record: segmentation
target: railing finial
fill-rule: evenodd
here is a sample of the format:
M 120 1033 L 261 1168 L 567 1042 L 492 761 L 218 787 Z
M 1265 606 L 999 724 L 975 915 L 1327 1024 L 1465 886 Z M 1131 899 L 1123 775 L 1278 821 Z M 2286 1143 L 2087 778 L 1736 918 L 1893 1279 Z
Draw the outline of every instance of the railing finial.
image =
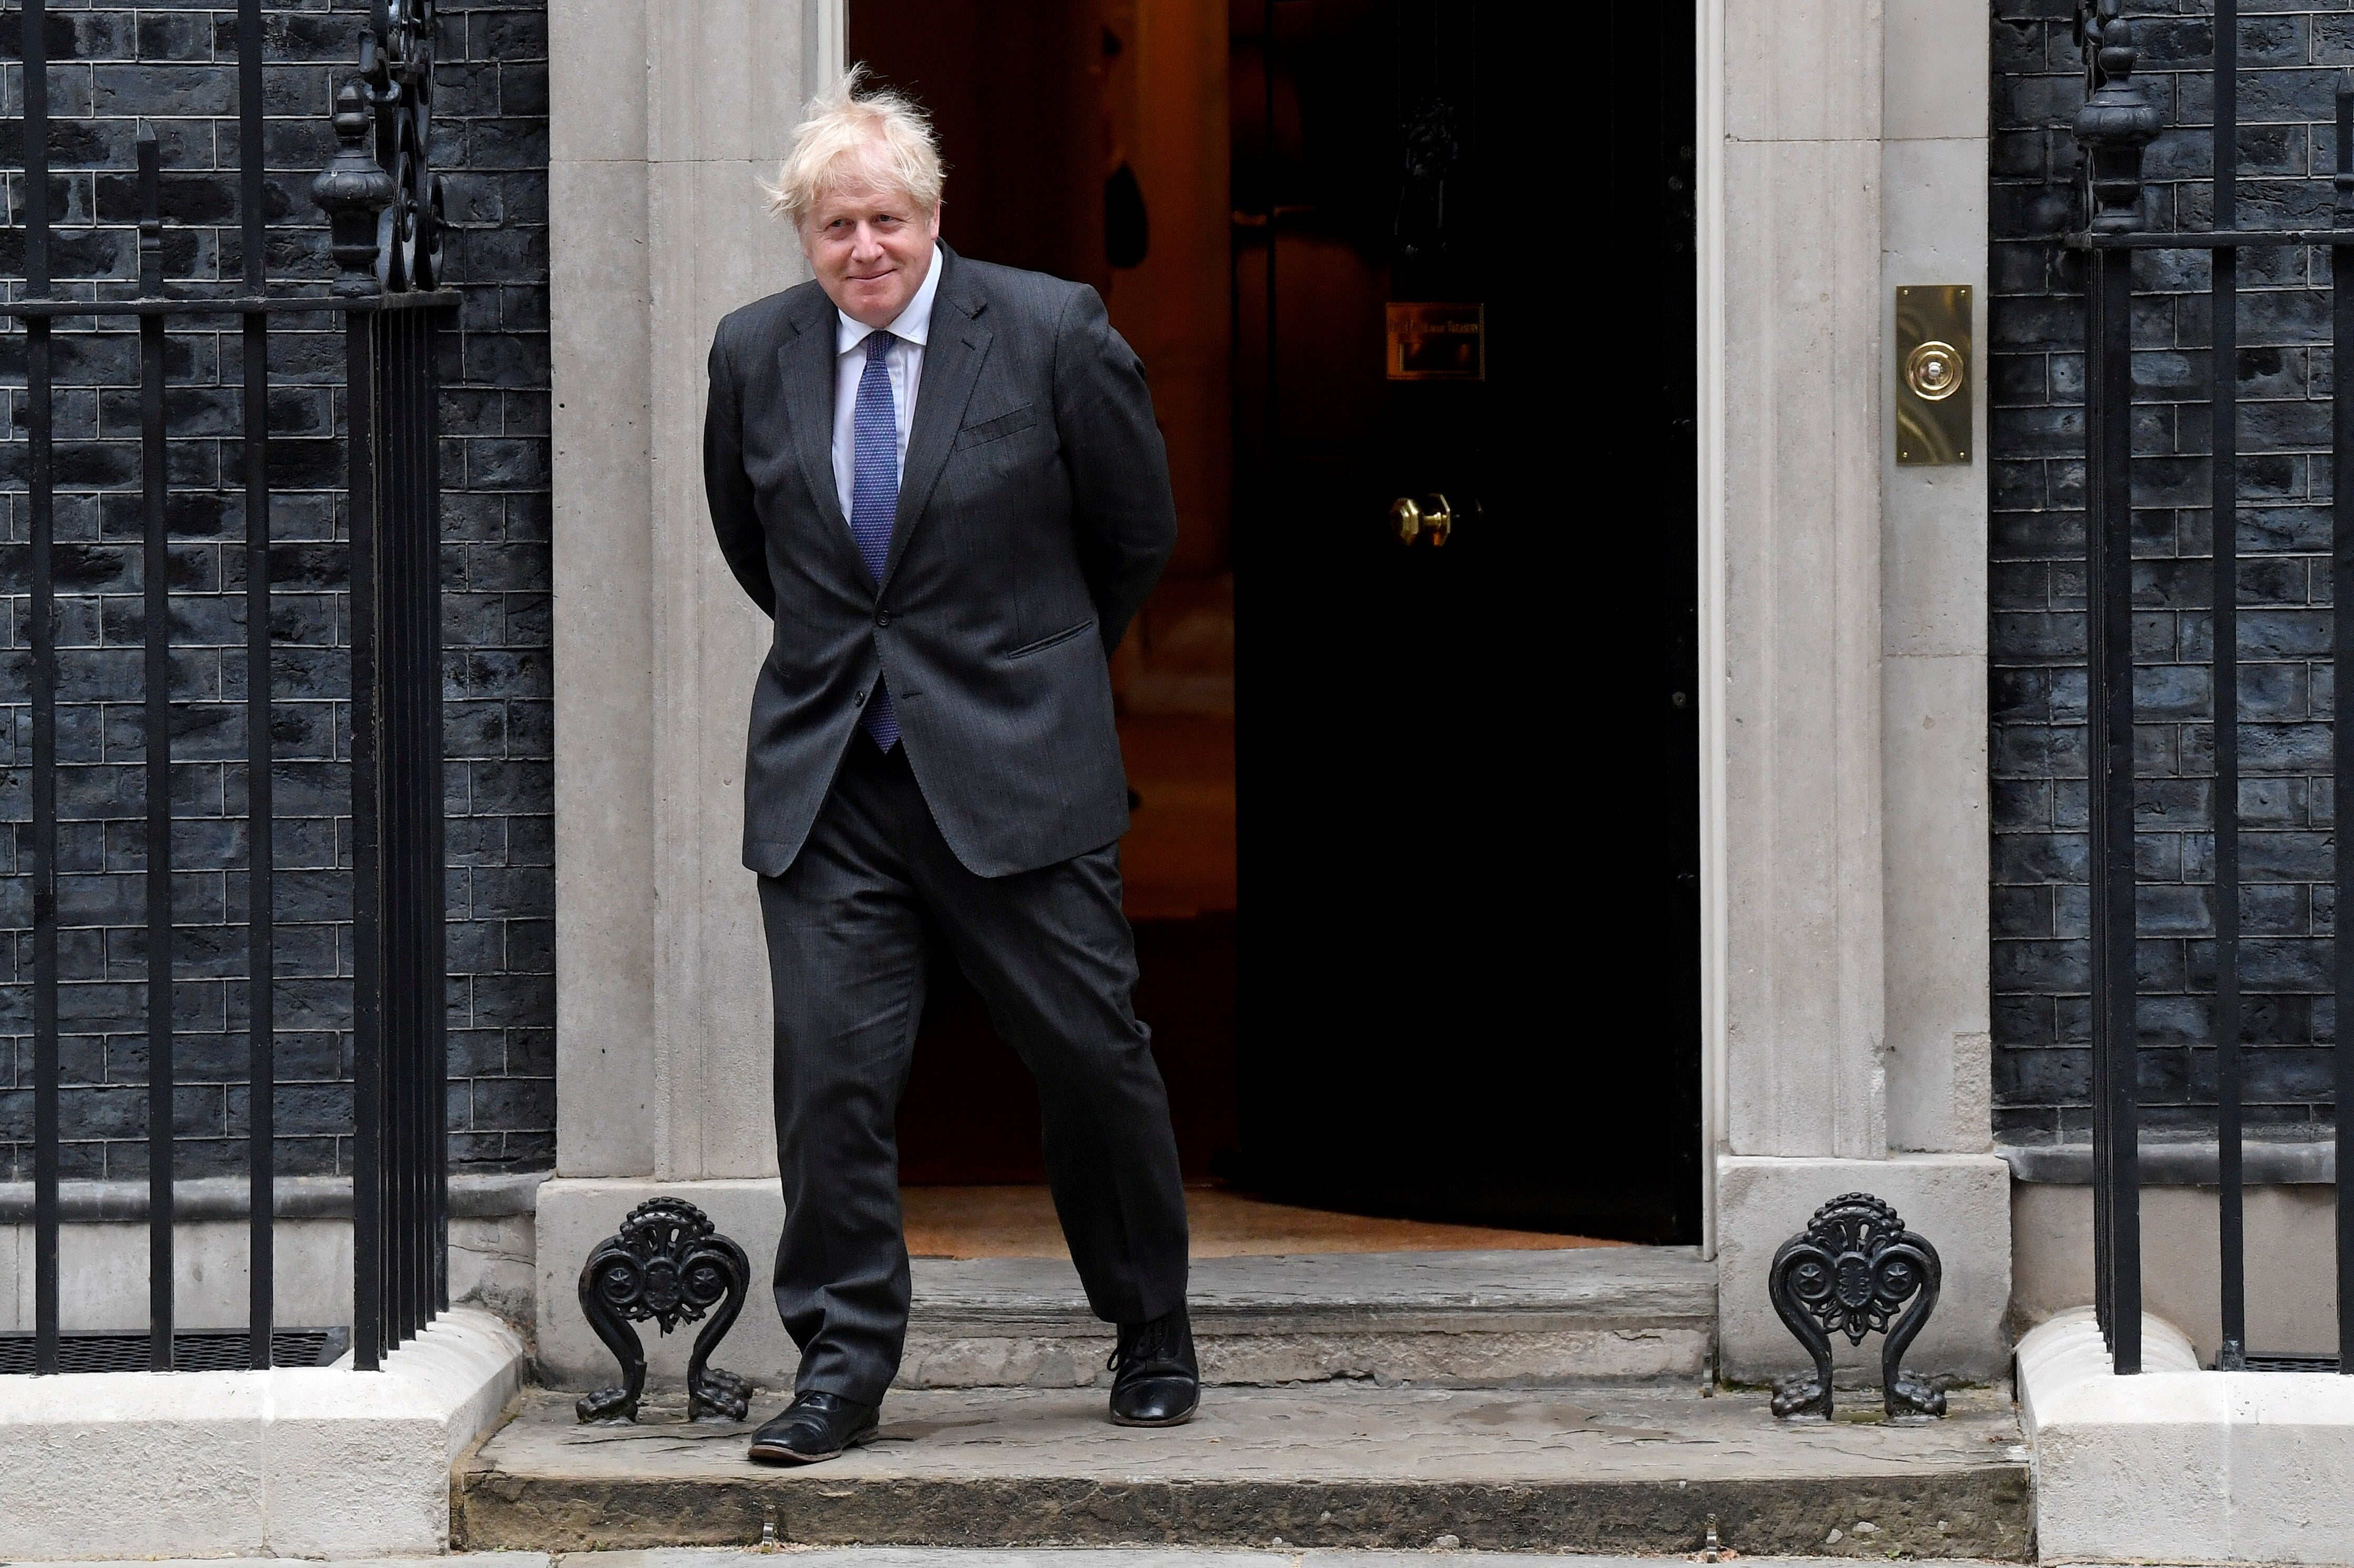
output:
M 2137 59 L 2130 24 L 2121 14 L 2121 0 L 2080 0 L 2077 28 L 2086 57 L 2086 98 L 2072 127 L 2086 169 L 2088 228 L 2096 233 L 2128 233 L 2142 229 L 2142 168 L 2144 151 L 2160 132 L 2159 116 L 2132 76 Z
M 359 82 L 347 79 L 338 92 L 333 122 L 341 144 L 325 169 L 312 182 L 312 198 L 330 217 L 332 251 L 340 270 L 333 287 L 336 295 L 357 296 L 376 293 L 381 288 L 376 270 L 380 249 L 379 214 L 393 202 L 396 192 L 392 178 L 381 168 L 366 145 L 373 125 Z

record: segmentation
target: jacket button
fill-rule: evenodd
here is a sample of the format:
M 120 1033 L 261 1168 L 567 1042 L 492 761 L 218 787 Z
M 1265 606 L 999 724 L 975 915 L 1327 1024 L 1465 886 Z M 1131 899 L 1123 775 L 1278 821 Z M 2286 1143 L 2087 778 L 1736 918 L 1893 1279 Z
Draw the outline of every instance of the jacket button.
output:
M 862 707 L 867 696 L 867 693 L 862 692 L 854 696 L 854 707 Z
M 887 610 L 878 610 L 875 617 L 875 625 L 879 628 L 886 628 L 890 623 L 891 618 Z

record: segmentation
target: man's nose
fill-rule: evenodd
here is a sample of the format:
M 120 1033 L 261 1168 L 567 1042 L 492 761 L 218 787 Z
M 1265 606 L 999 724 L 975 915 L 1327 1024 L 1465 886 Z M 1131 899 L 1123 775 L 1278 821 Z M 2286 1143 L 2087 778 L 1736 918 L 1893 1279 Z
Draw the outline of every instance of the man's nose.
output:
M 881 253 L 878 235 L 869 224 L 861 223 L 854 228 L 853 255 L 864 259 L 870 259 Z

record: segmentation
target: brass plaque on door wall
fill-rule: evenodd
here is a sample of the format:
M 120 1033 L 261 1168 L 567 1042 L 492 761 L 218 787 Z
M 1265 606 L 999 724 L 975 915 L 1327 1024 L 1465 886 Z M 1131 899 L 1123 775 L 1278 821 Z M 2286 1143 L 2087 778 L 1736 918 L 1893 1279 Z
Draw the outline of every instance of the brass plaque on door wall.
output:
M 1900 466 L 1964 464 L 1971 461 L 1973 389 L 1969 384 L 1972 290 L 1968 285 L 1902 286 L 1896 290 L 1894 327 L 1896 457 Z
M 1484 380 L 1484 306 L 1479 303 L 1392 302 L 1386 305 L 1386 372 L 1388 380 Z

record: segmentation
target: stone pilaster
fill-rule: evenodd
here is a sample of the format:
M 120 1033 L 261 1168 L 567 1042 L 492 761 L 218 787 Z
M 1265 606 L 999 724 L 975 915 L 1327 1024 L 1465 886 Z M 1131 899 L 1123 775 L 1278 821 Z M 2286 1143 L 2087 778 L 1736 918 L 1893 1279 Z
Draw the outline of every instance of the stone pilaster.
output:
M 1720 1348 L 1725 1372 L 1746 1378 L 1796 1368 L 1804 1359 L 1766 1300 L 1772 1253 L 1824 1201 L 1859 1188 L 1886 1197 L 1945 1254 L 1946 1298 L 1913 1357 L 1924 1370 L 1990 1375 L 2000 1367 L 2009 1279 L 2008 1171 L 1987 1150 L 1986 490 L 1983 439 L 1967 468 L 1897 470 L 1893 458 L 1890 318 L 1899 283 L 1985 283 L 1986 16 L 1964 0 L 1723 0 L 1704 34 L 1702 153 L 1704 644 L 1722 676 L 1710 736 L 1711 986 L 1714 1244 L 1720 1265 Z
M 733 581 L 710 538 L 698 458 L 707 346 L 721 314 L 806 276 L 791 233 L 767 216 L 758 181 L 774 171 L 807 93 L 841 55 L 840 0 L 553 0 L 552 192 L 557 211 L 555 302 L 559 929 L 559 1171 L 573 1176 L 753 1177 L 775 1171 L 768 1107 L 769 1011 L 753 877 L 738 864 L 744 725 L 769 627 Z
M 1725 0 L 1721 163 L 1723 361 L 1702 374 L 1722 376 L 1722 581 L 1723 862 L 1716 897 L 1723 902 L 1722 1144 L 1734 1154 L 1875 1159 L 1886 1153 L 1881 745 L 1881 501 L 1875 454 L 1882 440 L 1881 259 L 1881 6 L 1871 0 Z
M 646 232 L 646 0 L 551 0 L 551 288 L 557 996 L 557 1172 L 564 1177 L 649 1174 L 652 1171 L 654 899 L 651 714 L 653 706 L 650 300 Z
M 1983 7 L 1953 0 L 1889 0 L 1885 15 L 1882 166 L 1882 318 L 1900 285 L 1967 282 L 1974 290 L 1973 462 L 1963 466 L 1899 468 L 1885 432 L 1878 445 L 1882 503 L 1882 617 L 1888 1141 L 1898 1150 L 1985 1152 L 1991 1144 L 1987 626 L 1989 448 L 1987 440 L 1986 352 L 1988 29 Z M 1896 375 L 1893 354 L 1882 352 L 1878 373 L 1890 397 Z
M 720 316 L 807 277 L 791 231 L 767 215 L 758 182 L 774 175 L 804 100 L 802 7 L 772 0 L 662 0 L 649 8 L 647 177 L 652 332 L 653 725 L 654 960 L 654 1175 L 664 1180 L 764 1175 L 776 1170 L 767 1089 L 771 1055 L 767 971 L 753 876 L 740 865 L 744 745 L 751 687 L 770 635 L 768 620 L 747 600 L 715 546 L 703 493 L 700 450 L 708 346 Z

